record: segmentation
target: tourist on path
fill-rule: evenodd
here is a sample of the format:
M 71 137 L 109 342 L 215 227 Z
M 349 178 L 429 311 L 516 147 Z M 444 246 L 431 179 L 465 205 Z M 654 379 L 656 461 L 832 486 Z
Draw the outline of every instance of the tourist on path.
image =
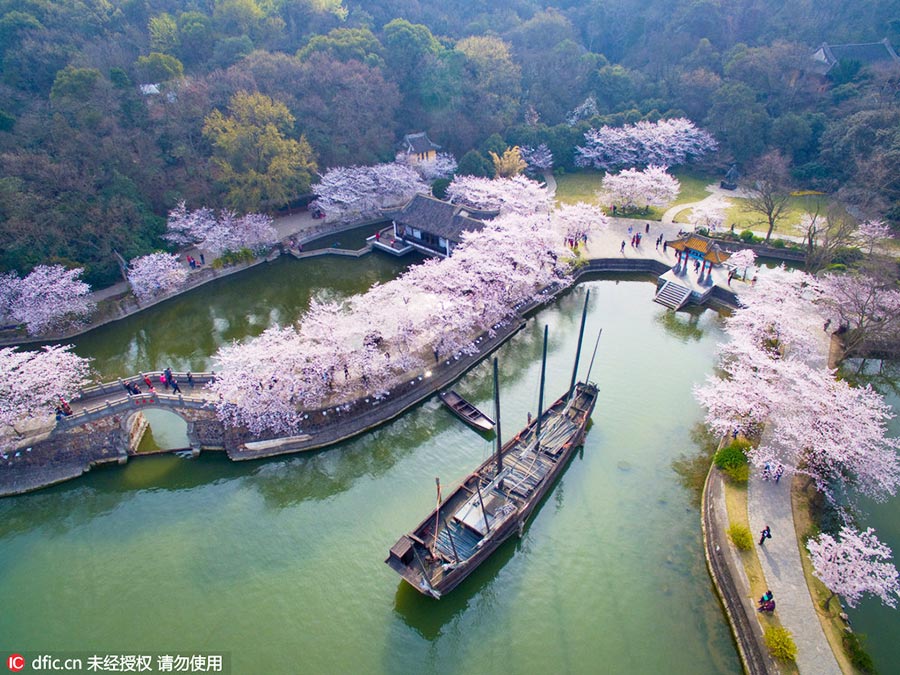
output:
M 784 473 L 784 465 L 779 462 L 776 466 L 774 474 L 774 479 L 777 484 Z
M 178 384 L 177 380 L 173 376 L 170 381 L 171 385 L 172 385 L 173 393 L 182 393 Z
M 624 255 L 624 251 L 626 244 L 625 240 L 622 240 L 620 249 L 620 253 Z
M 764 545 L 765 539 L 771 539 L 771 534 L 770 529 L 767 524 L 762 531 L 759 543 L 760 546 Z

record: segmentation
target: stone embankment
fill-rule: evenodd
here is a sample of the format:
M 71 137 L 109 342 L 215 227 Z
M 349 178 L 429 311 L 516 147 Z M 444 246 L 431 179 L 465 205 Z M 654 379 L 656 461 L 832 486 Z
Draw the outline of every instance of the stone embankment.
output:
M 21 493 L 81 475 L 95 465 L 109 461 L 125 461 L 128 455 L 127 421 L 136 410 L 153 407 L 172 410 L 188 421 L 188 436 L 193 447 L 199 450 L 224 450 L 233 461 L 248 460 L 323 448 L 366 432 L 398 416 L 455 381 L 504 343 L 524 325 L 527 318 L 544 305 L 554 301 L 568 286 L 545 289 L 539 300 L 517 307 L 513 318 L 495 328 L 493 336 L 486 333 L 475 339 L 476 352 L 470 355 L 460 354 L 443 358 L 430 369 L 428 378 L 422 374 L 396 387 L 385 399 L 362 398 L 339 407 L 311 412 L 301 435 L 286 437 L 255 437 L 235 429 L 225 427 L 216 419 L 211 401 L 200 388 L 214 377 L 213 373 L 193 373 L 195 389 L 188 388 L 186 373 L 174 373 L 184 391 L 180 396 L 163 391 L 127 396 L 120 382 L 102 384 L 84 389 L 81 396 L 72 402 L 74 414 L 62 420 L 46 437 L 36 440 L 29 451 L 21 449 L 0 463 L 0 496 Z M 590 275 L 603 273 L 658 274 L 668 268 L 662 261 L 643 258 L 606 258 L 592 260 L 574 272 L 575 283 Z M 159 373 L 147 373 L 153 382 L 158 381 Z M 127 378 L 142 386 L 141 377 Z M 71 445 L 74 449 L 70 457 L 65 450 Z

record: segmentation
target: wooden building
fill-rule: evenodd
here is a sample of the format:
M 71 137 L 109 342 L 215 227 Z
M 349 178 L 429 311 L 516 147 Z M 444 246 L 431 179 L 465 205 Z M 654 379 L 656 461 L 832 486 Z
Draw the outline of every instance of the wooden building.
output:
M 437 152 L 441 147 L 430 140 L 425 132 L 419 132 L 405 135 L 401 143 L 399 155 L 405 161 L 410 164 L 415 164 L 420 162 L 433 161 Z
M 477 211 L 437 199 L 428 195 L 418 194 L 392 218 L 394 238 L 430 255 L 450 256 L 454 247 L 459 245 L 463 231 L 480 231 L 484 226 L 484 220 L 490 219 L 496 216 L 496 212 Z

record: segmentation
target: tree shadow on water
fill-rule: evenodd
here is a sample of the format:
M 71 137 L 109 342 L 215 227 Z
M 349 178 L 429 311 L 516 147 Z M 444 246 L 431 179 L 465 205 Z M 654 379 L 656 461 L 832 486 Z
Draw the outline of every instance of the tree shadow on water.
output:
M 430 642 L 437 640 L 445 632 L 445 628 L 470 607 L 487 600 L 493 593 L 493 589 L 500 571 L 513 557 L 518 548 L 519 539 L 515 536 L 503 544 L 455 589 L 438 600 L 423 595 L 413 588 L 404 579 L 399 583 L 395 597 L 394 610 L 395 615 L 422 637 Z
M 667 333 L 683 342 L 698 341 L 704 336 L 705 330 L 699 326 L 700 318 L 706 309 L 697 307 L 676 311 L 666 310 L 656 315 L 655 320 Z
M 683 453 L 672 462 L 672 468 L 678 476 L 681 484 L 691 494 L 691 504 L 699 509 L 701 503 L 703 489 L 710 466 L 718 444 L 718 439 L 710 433 L 702 422 L 698 422 L 692 428 L 690 433 L 693 450 L 687 453 Z

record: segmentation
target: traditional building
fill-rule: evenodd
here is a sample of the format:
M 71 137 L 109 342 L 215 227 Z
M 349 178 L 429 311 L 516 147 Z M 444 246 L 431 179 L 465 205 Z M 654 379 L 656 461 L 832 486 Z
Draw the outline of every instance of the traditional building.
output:
M 461 240 L 461 236 L 464 231 L 480 231 L 484 226 L 484 220 L 494 218 L 498 212 L 478 211 L 440 200 L 424 194 L 418 194 L 392 218 L 394 238 L 430 255 L 449 256 Z
M 405 135 L 401 143 L 400 151 L 399 155 L 409 164 L 434 160 L 437 152 L 441 147 L 430 140 L 425 132 Z
M 812 58 L 816 63 L 815 67 L 816 71 L 822 74 L 827 74 L 839 61 L 849 61 L 858 62 L 862 67 L 900 66 L 900 59 L 887 38 L 883 38 L 880 42 L 855 44 L 831 45 L 824 43 L 813 53 Z
M 659 277 L 655 299 L 659 303 L 676 310 L 689 302 L 701 304 L 707 300 L 715 284 L 713 270 L 729 258 L 730 254 L 724 251 L 715 240 L 693 233 L 689 233 L 675 240 L 665 242 L 665 248 L 673 248 L 676 252 L 676 265 L 670 270 Z M 716 276 L 723 282 L 722 272 L 717 271 Z M 693 263 L 693 270 L 689 269 Z

